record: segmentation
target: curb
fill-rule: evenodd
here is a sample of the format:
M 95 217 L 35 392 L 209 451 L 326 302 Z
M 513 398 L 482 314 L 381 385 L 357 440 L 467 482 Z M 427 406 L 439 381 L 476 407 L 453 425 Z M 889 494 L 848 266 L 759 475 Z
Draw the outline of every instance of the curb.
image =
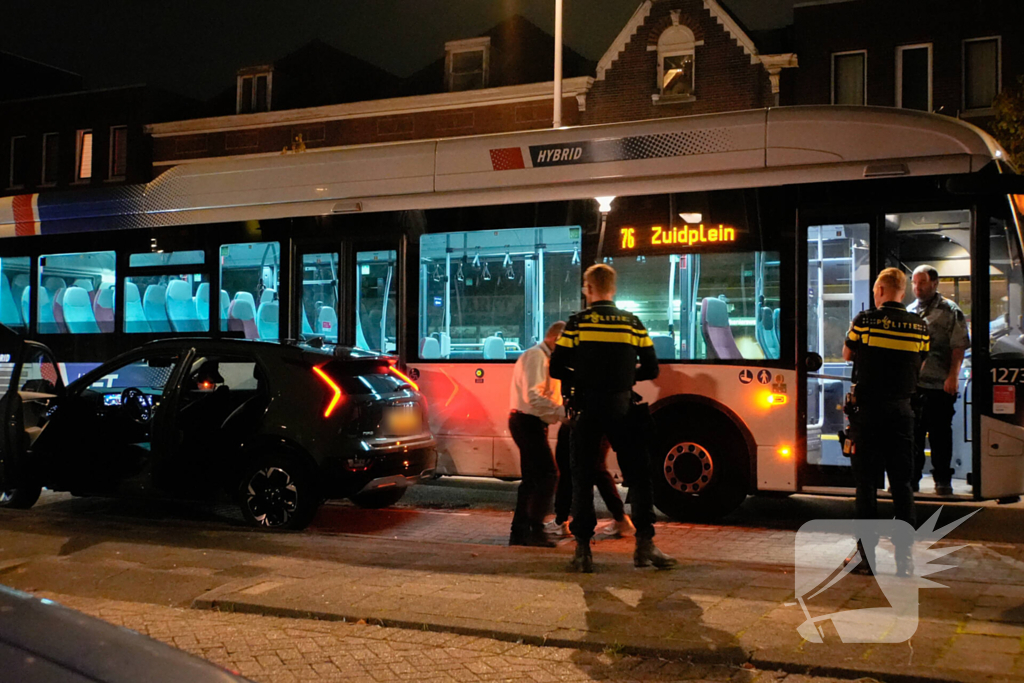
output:
M 573 649 L 600 653 L 613 648 L 618 654 L 681 660 L 702 664 L 712 664 L 742 667 L 745 663 L 764 671 L 780 671 L 791 674 L 848 679 L 854 680 L 875 677 L 888 683 L 949 683 L 953 681 L 986 680 L 1000 680 L 979 672 L 972 676 L 970 672 L 952 672 L 947 676 L 896 673 L 871 669 L 857 669 L 826 665 L 815 665 L 761 658 L 757 654 L 737 646 L 718 650 L 702 649 L 682 649 L 629 645 L 611 645 L 593 641 L 579 641 L 563 638 L 551 638 L 483 628 L 435 624 L 424 622 L 288 608 L 276 607 L 241 601 L 197 598 L 190 605 L 190 609 L 249 614 L 272 617 L 354 623 L 361 621 L 369 625 L 479 637 L 525 645 Z

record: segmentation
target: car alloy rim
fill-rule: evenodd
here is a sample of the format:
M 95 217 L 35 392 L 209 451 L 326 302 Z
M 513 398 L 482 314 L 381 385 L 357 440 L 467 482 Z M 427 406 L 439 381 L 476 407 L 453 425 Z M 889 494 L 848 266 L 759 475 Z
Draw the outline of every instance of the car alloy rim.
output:
M 251 477 L 246 488 L 246 504 L 250 513 L 260 525 L 270 527 L 286 525 L 297 509 L 298 497 L 297 488 L 289 474 L 279 467 L 272 466 L 256 471 Z
M 14 490 L 2 490 L 0 493 L 0 505 L 6 504 L 10 502 L 15 494 Z
M 708 450 L 699 444 L 691 442 L 681 442 L 672 447 L 667 453 L 664 462 L 664 476 L 668 484 L 677 490 L 684 493 L 696 493 L 706 488 L 711 482 L 714 472 L 714 463 Z

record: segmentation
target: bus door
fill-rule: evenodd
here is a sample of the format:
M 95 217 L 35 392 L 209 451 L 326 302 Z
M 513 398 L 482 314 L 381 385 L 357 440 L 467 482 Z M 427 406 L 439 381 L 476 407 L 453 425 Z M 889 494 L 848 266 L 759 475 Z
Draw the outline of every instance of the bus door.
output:
M 295 263 L 293 271 L 297 287 L 293 288 L 292 301 L 296 319 L 292 320 L 293 329 L 298 331 L 297 337 L 306 341 L 319 336 L 326 343 L 339 343 L 339 320 L 343 310 L 340 306 L 340 245 L 336 243 L 299 244 L 295 251 Z
M 850 387 L 851 366 L 843 360 L 842 353 L 850 323 L 855 315 L 871 306 L 871 220 L 841 219 L 823 221 L 817 220 L 806 226 L 807 252 L 807 308 L 805 349 L 808 355 L 816 354 L 824 360 L 819 370 L 806 374 L 806 466 L 801 478 L 801 487 L 828 486 L 852 486 L 853 481 L 849 458 L 843 454 L 839 436 L 845 425 L 844 398 Z
M 374 248 L 378 246 L 388 247 L 392 245 L 357 245 L 352 248 L 355 258 L 354 303 L 353 309 L 354 317 L 355 346 L 373 352 L 397 356 L 399 339 L 398 326 L 399 278 L 398 250 L 394 248 Z

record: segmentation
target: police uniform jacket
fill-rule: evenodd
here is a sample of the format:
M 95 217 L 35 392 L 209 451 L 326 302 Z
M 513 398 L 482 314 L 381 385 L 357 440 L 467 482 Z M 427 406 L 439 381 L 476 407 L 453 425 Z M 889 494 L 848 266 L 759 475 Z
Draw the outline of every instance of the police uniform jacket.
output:
M 660 369 L 653 343 L 640 319 L 630 312 L 617 308 L 612 301 L 599 301 L 570 317 L 563 333 L 557 342 L 550 361 L 550 376 L 565 381 L 571 381 L 576 395 L 628 392 L 636 382 L 656 378 Z
M 858 405 L 866 400 L 874 402 L 889 402 L 909 400 L 916 390 L 921 365 L 929 350 L 929 336 L 926 322 L 919 316 L 909 312 L 899 302 L 886 302 L 880 308 L 861 312 L 853 321 L 845 343 L 854 353 L 854 376 Z

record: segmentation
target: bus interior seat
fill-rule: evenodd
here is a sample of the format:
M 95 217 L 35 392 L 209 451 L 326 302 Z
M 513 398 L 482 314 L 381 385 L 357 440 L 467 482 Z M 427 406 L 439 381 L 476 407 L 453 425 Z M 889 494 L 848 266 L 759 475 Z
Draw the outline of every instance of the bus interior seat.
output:
M 706 345 L 709 358 L 726 360 L 731 359 L 741 359 L 742 356 L 736 344 L 729 322 L 728 306 L 725 301 L 717 298 L 703 298 L 701 305 L 701 322 L 702 332 Z
M 419 354 L 420 359 L 437 359 L 441 358 L 440 342 L 436 338 L 432 337 L 426 337 L 421 340 Z
M 24 290 L 30 285 L 30 280 L 28 274 L 17 274 L 11 281 L 12 294 L 16 302 L 21 302 Z M 29 318 L 25 318 L 26 322 Z
M 231 300 L 227 291 L 222 289 L 220 292 L 220 325 L 221 331 L 227 331 L 228 314 Z
M 43 286 L 51 292 L 51 294 L 61 289 L 67 288 L 66 282 L 63 278 L 52 276 L 50 276 L 43 279 Z
M 198 320 L 204 324 L 205 329 L 209 329 L 210 308 L 209 303 L 209 295 L 210 287 L 208 282 L 203 282 L 198 285 L 194 298 L 196 312 Z
M 23 320 L 27 322 L 31 320 L 31 308 L 30 304 L 31 286 L 29 285 L 22 290 L 20 297 L 20 301 L 22 316 Z
M 778 337 L 774 326 L 774 322 L 771 308 L 764 306 L 760 308 L 757 322 L 759 338 L 758 342 L 763 352 L 766 359 L 775 359 L 779 358 L 780 350 Z
M 658 359 L 675 359 L 675 347 L 673 338 L 669 335 L 655 334 L 650 335 Z
M 307 315 L 305 305 L 301 306 L 302 316 L 302 334 L 304 335 L 313 336 L 314 334 Z
M 39 314 L 38 325 L 38 329 L 40 333 L 57 333 L 59 330 L 54 317 L 54 311 L 52 305 L 52 293 L 44 287 L 39 290 L 38 307 Z M 22 295 L 22 308 L 26 318 L 30 320 L 30 299 L 32 288 L 30 285 L 24 291 Z
M 336 343 L 338 338 L 337 321 L 338 323 L 337 315 L 333 307 L 324 305 L 320 308 L 317 320 L 317 326 L 318 334 L 331 343 Z
M 23 323 L 20 307 L 16 302 L 10 284 L 6 275 L 0 274 L 0 322 L 8 326 L 21 327 Z
M 165 298 L 167 317 L 174 331 L 179 332 L 194 332 L 203 331 L 203 326 L 198 317 L 195 301 L 192 296 L 191 284 L 184 280 L 173 280 L 168 285 L 165 292 Z
M 95 319 L 89 294 L 85 289 L 77 286 L 73 286 L 66 289 L 63 299 L 62 309 L 66 326 L 69 332 L 75 334 L 86 334 L 99 333 L 101 330 Z
M 439 333 L 440 351 L 441 358 L 449 358 L 451 354 L 451 339 L 450 335 L 444 332 Z
M 78 278 L 73 281 L 73 286 L 81 288 L 87 292 L 94 291 L 94 286 L 92 280 L 88 278 Z
M 152 332 L 161 333 L 170 332 L 171 328 L 166 311 L 166 286 L 154 284 L 147 287 L 143 296 L 143 309 L 148 323 Z
M 485 339 L 483 343 L 483 358 L 489 360 L 505 360 L 506 354 L 503 338 L 496 336 L 492 336 Z
M 270 303 L 276 300 L 276 290 L 272 289 L 264 289 L 261 295 L 260 301 L 260 305 L 266 303 Z
M 107 333 L 114 331 L 114 289 L 112 285 L 101 289 L 97 294 L 93 302 L 93 312 L 97 323 L 101 331 Z
M 230 304 L 228 316 L 228 330 L 232 332 L 242 332 L 247 339 L 258 339 L 258 332 L 255 321 L 255 313 L 250 299 L 242 298 L 237 298 Z
M 124 312 L 125 322 L 125 331 L 131 333 L 147 333 L 151 331 L 150 327 L 146 318 L 137 285 L 131 282 L 125 282 L 125 308 Z
M 265 340 L 277 340 L 279 337 L 279 325 L 278 321 L 279 309 L 279 304 L 275 301 L 269 301 L 261 303 L 257 312 L 257 327 L 260 339 Z
M 63 299 L 67 290 L 66 286 L 55 291 L 53 295 L 52 304 L 55 327 L 57 332 L 62 334 L 67 332 L 63 309 Z
M 781 341 L 780 318 L 780 308 L 775 308 L 772 313 L 773 326 L 776 339 L 780 346 L 780 353 L 781 351 Z
M 239 291 L 235 293 L 232 301 L 243 300 L 247 301 L 251 305 L 254 311 L 256 308 L 256 303 L 254 297 L 250 292 L 244 291 Z

